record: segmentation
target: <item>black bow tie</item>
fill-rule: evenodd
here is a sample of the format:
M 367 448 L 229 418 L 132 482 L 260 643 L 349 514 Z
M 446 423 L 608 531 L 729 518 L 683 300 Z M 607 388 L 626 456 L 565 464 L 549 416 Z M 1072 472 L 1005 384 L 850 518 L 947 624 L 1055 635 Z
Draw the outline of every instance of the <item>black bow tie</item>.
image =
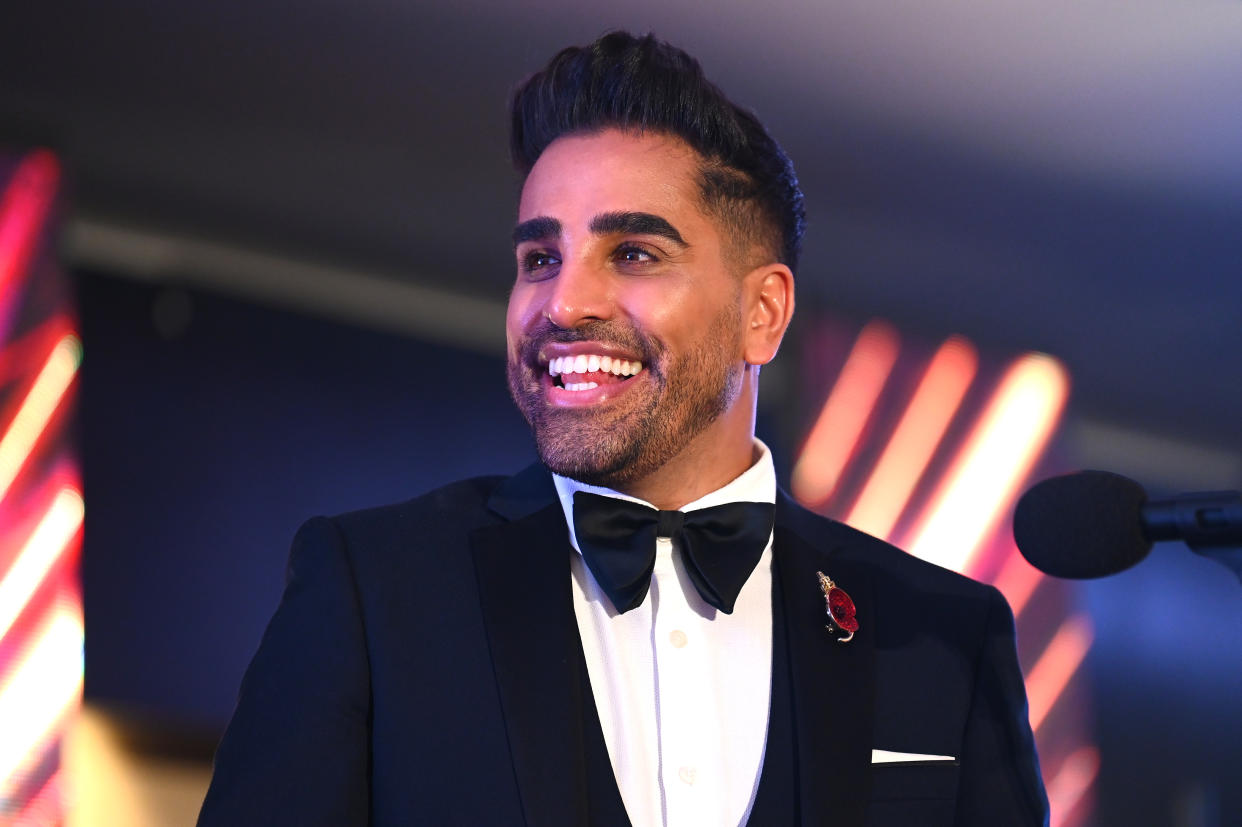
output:
M 574 495 L 573 515 L 576 539 L 585 561 L 618 612 L 623 613 L 643 604 L 656 558 L 656 537 L 671 537 L 680 549 L 685 568 L 703 600 L 727 614 L 732 613 L 737 596 L 759 560 L 771 537 L 775 508 L 771 503 L 737 502 L 687 512 L 661 511 L 625 500 L 578 491 Z

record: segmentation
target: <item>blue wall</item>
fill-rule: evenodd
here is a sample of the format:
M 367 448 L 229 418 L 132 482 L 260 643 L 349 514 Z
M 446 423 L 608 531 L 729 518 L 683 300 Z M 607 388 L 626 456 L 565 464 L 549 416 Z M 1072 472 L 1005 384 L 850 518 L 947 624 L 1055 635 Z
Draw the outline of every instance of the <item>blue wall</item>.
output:
M 199 294 L 174 293 L 97 274 L 79 276 L 84 348 L 80 415 L 87 509 L 83 562 L 86 620 L 86 696 L 169 722 L 220 729 L 232 711 L 241 675 L 280 596 L 289 541 L 305 518 L 406 499 L 458 477 L 514 471 L 535 459 L 529 433 L 505 391 L 502 360 Z M 159 311 L 176 331 L 162 336 L 153 320 Z

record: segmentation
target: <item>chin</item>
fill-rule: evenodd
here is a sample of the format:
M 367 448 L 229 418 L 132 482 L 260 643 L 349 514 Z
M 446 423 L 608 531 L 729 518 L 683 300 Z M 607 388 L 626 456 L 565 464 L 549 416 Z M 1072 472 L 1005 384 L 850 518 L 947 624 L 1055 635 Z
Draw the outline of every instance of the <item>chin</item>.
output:
M 645 475 L 647 463 L 640 461 L 642 445 L 632 445 L 630 450 L 618 451 L 583 451 L 577 439 L 572 446 L 563 445 L 559 439 L 545 439 L 536 434 L 536 442 L 538 453 L 543 464 L 556 474 L 595 486 L 617 489 Z

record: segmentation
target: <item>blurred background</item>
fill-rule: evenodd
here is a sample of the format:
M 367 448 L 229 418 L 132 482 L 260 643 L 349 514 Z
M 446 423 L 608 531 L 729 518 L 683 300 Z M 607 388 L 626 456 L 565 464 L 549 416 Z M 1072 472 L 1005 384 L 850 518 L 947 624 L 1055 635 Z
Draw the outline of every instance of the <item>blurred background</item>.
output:
M 460 0 L 451 7 L 377 0 L 190 4 L 64 1 L 8 5 L 0 18 L 0 701 L 0 824 L 156 825 L 193 823 L 242 673 L 280 596 L 289 539 L 304 518 L 408 498 L 455 477 L 517 470 L 535 454 L 503 387 L 503 306 L 513 270 L 509 237 L 520 183 L 506 161 L 506 95 L 557 50 L 619 27 L 653 32 L 691 51 L 732 99 L 755 110 L 796 162 L 810 223 L 798 284 L 798 318 L 779 360 L 764 372 L 760 435 L 775 449 L 782 480 L 802 502 L 1002 588 L 1013 606 L 1055 825 L 1241 824 L 1242 587 L 1227 570 L 1170 543 L 1128 573 L 1081 585 L 1045 580 L 1015 555 L 1009 530 L 1013 499 L 1036 478 L 1082 468 L 1109 469 L 1139 479 L 1151 493 L 1242 488 L 1242 231 L 1242 5 L 1236 2 L 1025 1 L 669 3 Z

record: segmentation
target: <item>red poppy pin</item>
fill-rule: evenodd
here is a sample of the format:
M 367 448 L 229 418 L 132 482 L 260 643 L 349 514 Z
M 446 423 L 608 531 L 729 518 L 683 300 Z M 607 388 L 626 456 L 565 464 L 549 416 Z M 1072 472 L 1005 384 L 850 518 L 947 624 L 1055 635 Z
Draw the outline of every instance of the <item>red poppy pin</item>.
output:
M 837 637 L 838 642 L 845 643 L 850 641 L 859 628 L 856 616 L 856 607 L 847 593 L 836 585 L 833 580 L 822 572 L 817 572 L 819 582 L 825 596 L 828 621 L 826 628 L 835 636 L 844 632 L 844 636 Z

